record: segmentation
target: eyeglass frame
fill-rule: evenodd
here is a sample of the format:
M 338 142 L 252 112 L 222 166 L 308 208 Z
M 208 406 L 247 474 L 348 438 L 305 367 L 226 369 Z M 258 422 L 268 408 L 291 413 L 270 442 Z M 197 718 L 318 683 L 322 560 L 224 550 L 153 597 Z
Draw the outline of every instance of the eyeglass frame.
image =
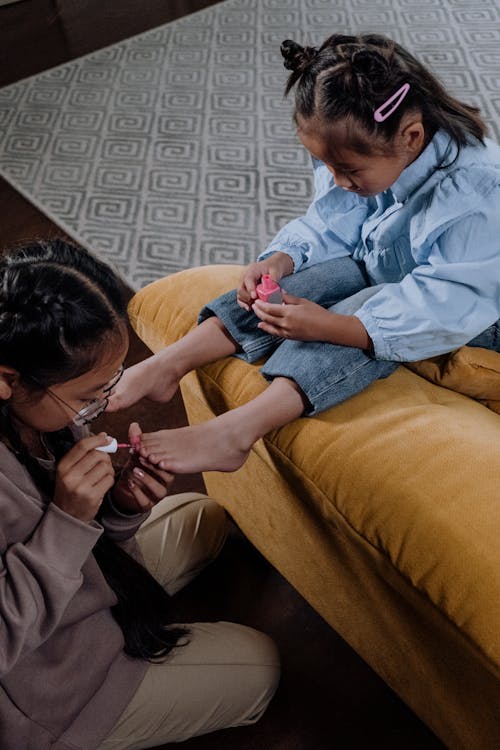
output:
M 111 383 L 102 389 L 105 397 L 92 399 L 86 402 L 82 409 L 77 410 L 56 393 L 49 388 L 44 388 L 44 391 L 60 402 L 75 414 L 72 420 L 74 425 L 80 427 L 91 424 L 96 419 L 104 412 L 108 405 L 112 390 L 114 389 L 121 379 L 126 368 L 123 363 L 119 368 L 116 376 Z M 39 383 L 33 378 L 28 378 L 41 387 Z M 89 418 L 89 411 L 91 415 Z

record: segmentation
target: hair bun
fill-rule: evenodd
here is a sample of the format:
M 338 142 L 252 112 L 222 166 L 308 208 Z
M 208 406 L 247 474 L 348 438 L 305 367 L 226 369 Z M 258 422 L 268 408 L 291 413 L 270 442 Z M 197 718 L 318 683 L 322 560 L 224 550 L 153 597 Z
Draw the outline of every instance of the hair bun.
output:
M 284 59 L 284 67 L 289 70 L 294 71 L 301 71 L 305 69 L 317 55 L 318 51 L 316 47 L 304 47 L 300 45 L 292 40 L 287 39 L 282 42 L 280 49 L 282 55 Z
M 351 60 L 352 70 L 359 75 L 365 76 L 372 81 L 388 76 L 390 67 L 388 62 L 385 57 L 375 50 L 367 49 L 360 49 L 353 53 Z

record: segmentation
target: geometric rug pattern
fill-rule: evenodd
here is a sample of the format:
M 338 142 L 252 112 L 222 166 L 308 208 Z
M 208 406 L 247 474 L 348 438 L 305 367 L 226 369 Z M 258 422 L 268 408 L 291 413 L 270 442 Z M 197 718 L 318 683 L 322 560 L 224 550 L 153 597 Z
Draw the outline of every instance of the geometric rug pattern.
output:
M 229 0 L 19 82 L 0 90 L 0 174 L 73 238 L 115 266 L 134 289 L 180 269 L 205 264 L 252 262 L 282 225 L 307 207 L 313 190 L 308 156 L 296 139 L 291 118 L 291 103 L 282 98 L 287 74 L 278 48 L 285 37 L 316 46 L 330 33 L 381 32 L 398 40 L 433 70 L 449 90 L 463 100 L 480 107 L 494 139 L 500 141 L 500 4 L 499 0 L 340 0 Z

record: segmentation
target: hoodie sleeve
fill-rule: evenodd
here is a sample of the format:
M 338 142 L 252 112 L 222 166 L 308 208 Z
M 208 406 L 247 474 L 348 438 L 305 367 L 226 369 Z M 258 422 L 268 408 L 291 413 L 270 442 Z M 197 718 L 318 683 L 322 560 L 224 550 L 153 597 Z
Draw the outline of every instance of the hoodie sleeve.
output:
M 82 569 L 103 529 L 96 522 L 84 523 L 65 513 L 52 503 L 44 507 L 41 500 L 23 486 L 23 481 L 18 484 L 2 472 L 0 481 L 0 674 L 7 674 L 25 654 L 34 650 L 50 636 L 57 627 L 69 603 L 81 586 L 83 579 Z
M 294 272 L 327 260 L 350 255 L 356 247 L 359 240 L 362 224 L 367 214 L 367 202 L 355 194 L 344 190 L 335 185 L 332 175 L 323 163 L 313 159 L 315 196 L 305 215 L 292 220 L 281 229 L 264 252 L 258 256 L 259 261 L 278 251 L 288 254 L 294 262 Z

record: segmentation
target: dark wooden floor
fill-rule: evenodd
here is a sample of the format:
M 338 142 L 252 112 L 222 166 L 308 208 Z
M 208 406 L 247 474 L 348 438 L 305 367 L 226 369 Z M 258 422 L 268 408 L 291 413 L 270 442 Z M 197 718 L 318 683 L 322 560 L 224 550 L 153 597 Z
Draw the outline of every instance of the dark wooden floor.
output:
M 280 689 L 263 719 L 255 727 L 227 730 L 188 741 L 181 747 L 191 750 L 345 750 L 381 748 L 399 750 L 437 750 L 444 747 L 400 700 L 259 554 L 234 527 L 227 545 L 218 561 L 176 598 L 179 618 L 203 620 L 227 619 L 252 625 L 270 634 L 278 643 L 283 659 L 283 676 Z M 212 4 L 213 0 L 23 0 L 19 3 L 0 7 L 0 85 L 5 85 Z M 51 222 L 0 180 L 0 249 L 32 239 L 63 234 Z M 120 415 L 104 417 L 103 427 L 113 434 L 123 438 L 129 421 L 136 418 L 149 430 L 165 425 L 174 426 L 186 423 L 182 402 L 179 397 L 160 409 L 145 401 Z M 203 484 L 200 475 L 177 479 L 176 490 L 203 490 Z M 143 344 L 133 337 L 128 362 L 138 361 L 149 353 Z

